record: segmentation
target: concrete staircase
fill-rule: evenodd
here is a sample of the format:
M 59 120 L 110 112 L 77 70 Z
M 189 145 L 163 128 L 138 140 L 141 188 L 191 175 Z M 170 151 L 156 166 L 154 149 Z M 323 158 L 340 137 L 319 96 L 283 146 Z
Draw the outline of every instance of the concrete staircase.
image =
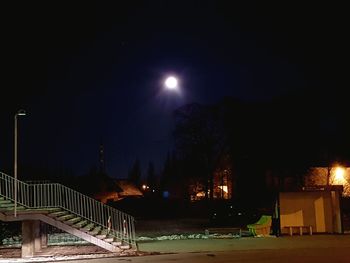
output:
M 112 252 L 121 252 L 125 250 L 136 250 L 137 247 L 135 239 L 134 218 L 128 215 L 71 189 L 59 184 L 26 184 L 0 172 L 0 220 L 5 221 L 22 221 L 22 255 L 32 255 L 23 251 L 23 244 L 31 243 L 30 252 L 35 248 L 34 243 L 40 244 L 36 239 L 42 233 L 38 233 L 40 222 L 46 223 L 100 247 Z M 17 195 L 14 195 L 15 183 L 17 183 Z
M 108 229 L 104 228 L 65 210 L 60 208 L 40 209 L 32 209 L 21 206 L 17 206 L 17 216 L 14 218 L 14 203 L 10 200 L 5 199 L 4 197 L 0 197 L 0 220 L 5 221 L 14 221 L 37 220 L 46 223 L 82 239 L 105 249 L 111 252 L 121 252 L 132 248 L 130 244 L 126 244 L 119 240 L 113 235 L 109 233 Z

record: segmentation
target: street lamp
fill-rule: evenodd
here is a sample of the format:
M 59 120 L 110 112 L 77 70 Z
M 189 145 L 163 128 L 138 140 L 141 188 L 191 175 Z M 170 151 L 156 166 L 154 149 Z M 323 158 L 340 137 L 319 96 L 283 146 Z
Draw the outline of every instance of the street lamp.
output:
M 18 185 L 17 178 L 17 122 L 18 116 L 25 116 L 26 114 L 25 110 L 20 109 L 15 115 L 14 118 L 14 179 L 15 183 L 14 186 L 14 217 L 18 216 L 17 215 L 17 183 Z

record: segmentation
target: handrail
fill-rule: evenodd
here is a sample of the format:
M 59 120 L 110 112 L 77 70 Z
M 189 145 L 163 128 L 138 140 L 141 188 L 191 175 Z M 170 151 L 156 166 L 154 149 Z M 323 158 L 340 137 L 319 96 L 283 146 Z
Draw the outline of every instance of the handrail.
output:
M 106 205 L 94 199 L 80 193 L 72 189 L 57 183 L 39 184 L 28 184 L 18 180 L 11 176 L 0 172 L 0 196 L 3 196 L 10 200 L 14 201 L 14 186 L 17 182 L 17 204 L 33 209 L 46 208 L 61 208 L 75 215 L 91 222 L 100 227 L 107 230 L 109 234 L 115 236 L 117 239 L 136 247 L 135 227 L 135 221 L 133 217 L 116 209 Z

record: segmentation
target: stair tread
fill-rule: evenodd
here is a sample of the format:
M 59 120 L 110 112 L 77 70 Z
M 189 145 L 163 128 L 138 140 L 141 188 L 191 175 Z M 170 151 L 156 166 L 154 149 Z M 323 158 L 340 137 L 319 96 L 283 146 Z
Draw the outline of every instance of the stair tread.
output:
M 82 218 L 81 217 L 82 220 L 76 224 L 84 224 L 85 222 L 85 224 L 89 223 L 89 221 Z
M 79 217 L 76 217 L 72 218 L 66 221 L 66 223 L 74 224 L 79 222 L 80 220 L 81 222 L 81 218 Z
M 62 209 L 57 207 L 53 207 L 51 208 L 47 208 L 48 211 L 53 212 L 57 212 L 62 211 Z
M 14 203 L 10 202 L 8 203 L 0 203 L 0 207 L 9 207 L 14 206 Z
M 82 218 L 78 216 L 73 216 L 75 217 L 69 220 L 71 221 L 78 220 L 78 221 L 82 219 Z
M 85 222 L 83 221 L 75 223 L 72 225 L 72 226 L 76 228 L 81 228 L 85 226 L 88 222 L 86 220 Z
M 90 229 L 94 227 L 94 224 L 93 223 L 89 223 L 89 224 L 83 227 L 85 229 L 90 228 Z
M 14 211 L 14 207 L 0 207 L 0 211 Z M 24 210 L 27 208 L 22 206 L 17 206 L 16 210 Z
M 97 235 L 95 237 L 100 239 L 104 239 L 108 236 L 101 234 Z
M 129 245 L 120 245 L 119 248 L 122 249 L 129 249 L 132 247 Z
M 69 213 L 66 211 L 56 211 L 58 212 L 53 212 L 48 215 L 51 217 L 58 217 Z
M 57 215 L 69 213 L 66 211 L 61 211 L 63 210 L 59 211 L 56 211 L 51 213 L 51 215 Z
M 45 214 L 49 212 L 47 209 L 41 208 L 43 209 L 37 209 L 27 208 L 23 207 L 26 208 L 21 212 L 24 213 L 22 212 L 29 213 L 43 213 Z
M 81 230 L 85 232 L 89 232 L 90 230 L 94 228 L 94 224 L 90 223 L 85 226 L 80 228 Z
M 90 234 L 92 235 L 96 235 L 100 234 L 101 236 L 100 231 L 101 233 L 101 227 L 99 226 L 97 227 L 96 227 L 89 231 Z
M 12 201 L 11 200 L 7 200 L 3 199 L 4 200 L 0 200 L 0 204 L 5 204 L 12 203 Z
M 68 220 L 73 218 L 75 216 L 73 215 L 65 215 L 63 216 L 55 218 L 60 221 L 68 221 Z
M 89 234 L 94 235 L 98 235 L 100 231 L 98 230 L 91 230 L 93 231 L 88 231 Z

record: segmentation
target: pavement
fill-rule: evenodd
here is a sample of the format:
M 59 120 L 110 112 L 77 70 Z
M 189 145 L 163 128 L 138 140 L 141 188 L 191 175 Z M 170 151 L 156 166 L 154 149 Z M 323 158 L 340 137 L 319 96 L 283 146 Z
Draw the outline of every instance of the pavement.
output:
M 265 262 L 283 262 L 287 260 L 289 263 L 294 262 L 315 262 L 319 263 L 326 262 L 350 262 L 350 235 L 320 235 L 288 236 L 276 237 L 272 236 L 264 237 L 256 237 L 201 239 L 149 241 L 138 242 L 139 251 L 138 256 L 131 256 L 126 253 L 123 257 L 110 254 L 99 254 L 62 256 L 40 257 L 28 259 L 15 258 L 7 259 L 0 259 L 0 263 L 18 262 L 22 263 L 33 262 L 51 262 L 64 261 L 67 263 L 79 262 L 80 263 L 101 263 L 126 261 L 135 262 L 171 262 L 175 261 L 180 262 Z
M 248 237 L 225 239 L 207 239 L 171 240 L 158 241 L 144 242 L 139 242 L 138 245 L 139 251 L 148 252 L 171 253 L 183 253 L 206 252 L 214 251 L 251 250 L 265 250 L 288 249 L 329 248 L 348 248 L 350 254 L 350 235 L 316 235 L 308 236 L 310 235 L 297 236 L 295 235 L 291 237 L 287 236 L 277 237 L 273 236 L 263 237 Z
M 296 250 L 292 249 L 272 250 L 256 250 L 234 251 L 227 251 L 204 253 L 190 253 L 168 254 L 163 254 L 155 256 L 148 256 L 129 258 L 117 258 L 95 259 L 90 260 L 68 261 L 65 263 L 119 263 L 125 261 L 132 263 L 213 263 L 279 263 L 283 262 L 294 263 L 349 263 L 349 252 L 340 248 L 331 249 L 327 248 L 328 249 L 300 249 Z

